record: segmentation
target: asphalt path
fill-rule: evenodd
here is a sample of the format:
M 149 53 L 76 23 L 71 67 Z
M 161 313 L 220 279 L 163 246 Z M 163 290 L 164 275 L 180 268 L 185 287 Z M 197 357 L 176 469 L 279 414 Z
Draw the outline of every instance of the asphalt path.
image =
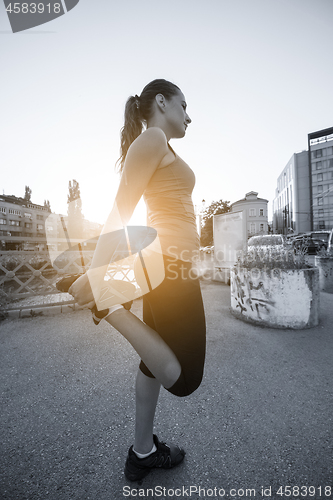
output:
M 127 481 L 122 473 L 128 448 L 133 443 L 134 421 L 134 382 L 139 359 L 128 343 L 106 323 L 94 327 L 89 311 L 76 311 L 59 314 L 50 310 L 39 316 L 6 320 L 0 324 L 1 431 L 0 500 L 59 500 L 78 499 L 119 500 L 125 498 L 184 498 L 199 499 L 222 498 L 229 499 L 252 498 L 331 498 L 330 490 L 324 488 L 332 485 L 332 355 L 333 295 L 321 293 L 321 318 L 319 327 L 297 331 L 262 328 L 244 323 L 230 314 L 230 288 L 222 283 L 201 281 L 207 320 L 207 350 L 205 374 L 201 387 L 190 397 L 178 398 L 162 390 L 156 418 L 155 432 L 160 439 L 182 445 L 187 451 L 184 463 L 170 471 L 154 470 L 140 484 Z M 141 315 L 141 302 L 137 300 L 132 310 Z

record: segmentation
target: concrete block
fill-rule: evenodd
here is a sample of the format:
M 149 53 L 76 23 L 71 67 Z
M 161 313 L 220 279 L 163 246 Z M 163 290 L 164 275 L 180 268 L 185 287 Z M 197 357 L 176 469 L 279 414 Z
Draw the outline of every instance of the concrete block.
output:
M 298 329 L 309 328 L 319 324 L 319 302 L 320 298 L 319 283 L 319 272 L 317 268 L 312 268 L 291 270 L 275 269 L 271 271 L 256 268 L 250 269 L 239 267 L 231 269 L 231 312 L 238 318 L 255 324 L 277 328 L 285 328 Z

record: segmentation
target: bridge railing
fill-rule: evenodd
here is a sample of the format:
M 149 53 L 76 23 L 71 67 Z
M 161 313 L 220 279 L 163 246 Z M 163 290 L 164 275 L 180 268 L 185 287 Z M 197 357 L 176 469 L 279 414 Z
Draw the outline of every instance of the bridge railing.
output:
M 56 283 L 59 278 L 67 274 L 78 273 L 84 273 L 90 266 L 93 254 L 93 251 L 82 251 L 79 256 L 77 252 L 66 252 L 66 256 L 57 259 L 52 263 L 48 252 L 44 251 L 37 252 L 27 251 L 0 251 L 0 293 L 5 302 L 10 303 L 30 297 L 38 297 L 60 293 L 56 287 Z M 133 261 L 134 259 L 127 259 L 126 266 L 119 260 L 110 265 L 107 273 L 110 278 L 121 279 L 134 282 Z M 73 299 L 68 294 L 68 299 L 62 302 L 67 303 L 73 303 Z

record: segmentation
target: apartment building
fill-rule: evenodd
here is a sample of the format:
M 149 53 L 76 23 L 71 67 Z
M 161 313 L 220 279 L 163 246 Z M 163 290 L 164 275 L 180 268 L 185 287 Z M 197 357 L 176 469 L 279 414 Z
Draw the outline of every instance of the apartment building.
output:
M 63 220 L 66 227 L 68 226 L 68 215 L 51 214 L 49 206 L 43 206 L 32 203 L 23 198 L 16 197 L 11 195 L 0 195 L 0 250 L 35 250 L 40 251 L 48 249 L 46 234 L 47 231 L 48 240 L 54 238 L 56 242 L 62 238 L 66 242 L 63 229 L 59 232 L 60 221 Z M 88 240 L 94 238 L 99 235 L 103 226 L 100 224 L 83 219 L 82 235 Z
M 333 127 L 308 134 L 308 149 L 298 153 L 294 153 L 282 171 L 277 180 L 277 186 L 273 203 L 273 232 L 283 234 L 296 234 L 314 230 L 331 229 L 333 225 Z
M 309 162 L 310 198 L 310 205 L 312 209 L 310 213 L 311 230 L 318 230 L 331 229 L 333 226 L 333 127 L 323 131 L 315 132 L 308 135 Z
M 23 198 L 19 198 L 11 195 L 0 195 L 0 249 L 5 250 L 24 250 L 37 249 L 41 250 L 45 248 L 46 241 L 45 226 L 45 220 L 51 212 L 49 206 L 43 206 L 32 203 Z
M 242 211 L 245 213 L 246 221 L 247 233 L 248 237 L 253 235 L 268 234 L 268 212 L 267 210 L 268 200 L 260 198 L 258 198 L 258 193 L 253 191 L 247 193 L 244 198 L 235 202 L 231 204 L 231 212 L 238 212 Z

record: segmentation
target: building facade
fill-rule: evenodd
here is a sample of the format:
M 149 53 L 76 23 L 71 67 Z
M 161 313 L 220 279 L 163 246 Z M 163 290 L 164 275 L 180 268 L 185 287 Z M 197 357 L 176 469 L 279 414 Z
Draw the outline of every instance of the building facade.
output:
M 63 220 L 66 227 L 68 227 L 68 216 L 62 215 L 52 214 L 49 206 L 43 206 L 32 203 L 23 198 L 19 198 L 11 195 L 0 195 L 0 250 L 33 250 L 42 251 L 48 249 L 48 241 L 53 239 L 55 241 L 66 240 L 63 229 L 59 230 L 59 221 Z M 98 237 L 103 226 L 100 224 L 89 221 L 83 218 L 82 223 L 82 238 L 87 240 Z
M 281 234 L 296 234 L 314 230 L 331 229 L 333 225 L 333 128 L 331 128 L 308 134 L 308 150 L 293 154 L 278 178 L 273 205 L 273 232 Z
M 46 240 L 45 225 L 45 221 L 51 212 L 49 206 L 43 206 L 32 203 L 23 198 L 18 198 L 14 196 L 0 195 L 0 249 L 5 250 L 25 250 L 36 249 L 41 250 L 45 249 Z
M 258 193 L 253 191 L 247 193 L 244 198 L 235 202 L 231 204 L 231 212 L 238 212 L 242 211 L 245 215 L 246 219 L 247 235 L 249 237 L 255 235 L 268 234 L 268 209 L 267 211 L 268 200 L 260 198 L 258 198 Z
M 273 232 L 280 234 L 290 234 L 311 231 L 310 208 L 310 184 L 308 172 L 308 151 L 301 151 L 303 152 L 293 154 L 277 180 L 277 186 L 273 203 Z
M 312 133 L 308 135 L 308 147 L 310 191 L 310 205 L 312 209 L 310 213 L 311 230 L 320 230 L 331 229 L 333 226 L 333 126 L 332 128 L 317 132 Z

